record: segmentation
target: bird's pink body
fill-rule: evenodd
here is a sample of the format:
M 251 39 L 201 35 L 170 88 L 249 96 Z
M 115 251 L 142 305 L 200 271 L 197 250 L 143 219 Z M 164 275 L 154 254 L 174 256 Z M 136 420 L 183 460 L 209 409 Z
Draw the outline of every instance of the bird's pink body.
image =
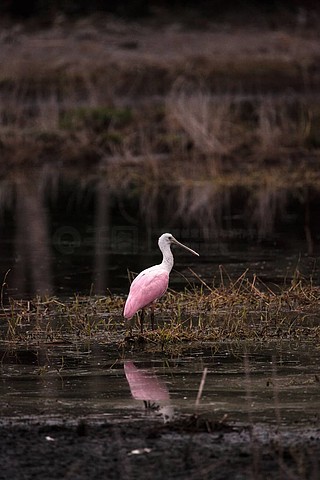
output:
M 166 291 L 168 287 L 169 277 L 169 272 L 162 268 L 160 264 L 147 269 L 139 274 L 134 280 L 131 285 L 129 294 L 124 309 L 124 317 L 128 319 L 132 318 L 136 312 L 146 307 L 161 297 Z

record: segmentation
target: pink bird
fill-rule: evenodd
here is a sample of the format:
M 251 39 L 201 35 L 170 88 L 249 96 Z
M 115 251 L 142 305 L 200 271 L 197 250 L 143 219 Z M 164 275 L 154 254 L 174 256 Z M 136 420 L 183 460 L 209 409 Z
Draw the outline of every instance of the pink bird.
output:
M 148 268 L 142 271 L 133 281 L 131 285 L 128 297 L 126 301 L 123 314 L 126 319 L 130 319 L 140 310 L 142 310 L 140 318 L 140 322 L 141 332 L 143 332 L 143 325 L 144 309 L 152 304 L 151 320 L 152 330 L 154 327 L 154 310 L 153 303 L 165 293 L 168 287 L 169 279 L 169 275 L 172 269 L 174 262 L 173 255 L 170 248 L 172 244 L 178 245 L 193 254 L 199 256 L 199 254 L 193 250 L 179 242 L 169 233 L 165 233 L 158 239 L 158 244 L 163 256 L 162 263 Z

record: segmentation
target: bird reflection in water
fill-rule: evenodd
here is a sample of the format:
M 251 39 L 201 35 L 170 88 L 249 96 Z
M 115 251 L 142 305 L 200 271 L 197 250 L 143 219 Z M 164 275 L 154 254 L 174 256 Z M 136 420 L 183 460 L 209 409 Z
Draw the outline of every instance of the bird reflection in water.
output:
M 153 412 L 162 417 L 165 422 L 172 420 L 174 416 L 174 410 L 170 403 L 170 397 L 168 389 L 165 383 L 160 379 L 156 375 L 152 370 L 144 369 L 138 369 L 132 361 L 124 361 L 124 368 L 125 374 L 129 385 L 132 396 L 135 400 L 142 400 L 148 412 Z

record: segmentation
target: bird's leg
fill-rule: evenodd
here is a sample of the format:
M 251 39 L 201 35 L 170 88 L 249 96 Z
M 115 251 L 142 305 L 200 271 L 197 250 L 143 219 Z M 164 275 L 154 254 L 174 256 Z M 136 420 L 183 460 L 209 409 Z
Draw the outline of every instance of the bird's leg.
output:
M 129 321 L 127 333 L 125 339 L 126 341 L 131 342 L 133 339 L 132 325 L 132 321 L 130 319 Z
M 155 318 L 154 311 L 155 308 L 153 304 L 151 307 L 151 327 L 153 331 L 154 329 L 154 316 Z
M 129 322 L 130 322 L 129 325 L 129 336 L 132 337 L 133 337 L 133 333 L 132 331 L 133 327 L 131 319 Z
M 144 317 L 144 309 L 142 309 L 139 316 L 140 328 L 141 334 L 143 334 Z

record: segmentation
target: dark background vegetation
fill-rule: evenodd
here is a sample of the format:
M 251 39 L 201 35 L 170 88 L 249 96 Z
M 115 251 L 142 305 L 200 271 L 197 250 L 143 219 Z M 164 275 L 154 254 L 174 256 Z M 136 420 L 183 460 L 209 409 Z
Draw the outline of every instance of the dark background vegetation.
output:
M 254 16 L 283 15 L 289 18 L 306 10 L 314 12 L 320 12 L 320 3 L 316 0 L 237 0 L 227 2 L 223 0 L 100 0 L 28 0 L 3 0 L 0 4 L 0 13 L 12 19 L 19 19 L 36 17 L 48 20 L 55 14 L 62 13 L 69 17 L 80 16 L 101 12 L 105 12 L 132 18 L 146 17 L 157 15 L 162 12 L 173 13 L 194 12 L 216 20 L 222 20 L 226 18 L 242 18 L 247 15 Z

